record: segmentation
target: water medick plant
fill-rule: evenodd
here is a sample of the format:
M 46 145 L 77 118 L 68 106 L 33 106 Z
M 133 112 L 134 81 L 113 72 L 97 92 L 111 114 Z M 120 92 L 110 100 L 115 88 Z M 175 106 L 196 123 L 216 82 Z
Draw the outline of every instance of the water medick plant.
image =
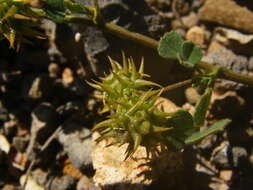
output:
M 126 153 L 126 159 L 135 152 L 139 145 L 141 145 L 145 147 L 149 156 L 150 151 L 155 150 L 158 145 L 165 145 L 166 147 L 174 150 L 183 148 L 187 144 L 196 141 L 211 133 L 209 127 L 209 131 L 198 133 L 198 126 L 203 125 L 206 111 L 210 101 L 211 91 L 209 87 L 203 96 L 197 106 L 196 112 L 194 116 L 182 109 L 174 112 L 168 113 L 161 111 L 158 107 L 159 103 L 158 99 L 162 93 L 185 84 L 189 84 L 193 80 L 187 80 L 185 82 L 163 88 L 159 85 L 151 81 L 143 79 L 148 76 L 144 72 L 144 61 L 142 59 L 139 69 L 137 69 L 132 58 L 126 58 L 123 54 L 123 65 L 109 58 L 111 65 L 111 72 L 103 77 L 99 81 L 87 82 L 93 87 L 102 93 L 96 97 L 102 100 L 104 108 L 103 107 L 102 113 L 109 112 L 108 119 L 105 120 L 97 124 L 93 129 L 99 131 L 101 136 L 97 139 L 98 141 L 109 138 L 112 139 L 111 145 L 128 143 L 128 147 Z M 231 120 L 223 120 L 211 127 L 213 133 L 228 124 Z
M 232 72 L 226 68 L 212 65 L 202 61 L 202 50 L 191 42 L 184 41 L 179 34 L 173 32 L 167 33 L 158 41 L 137 33 L 131 32 L 117 25 L 105 22 L 101 14 L 97 1 L 93 0 L 93 6 L 85 5 L 73 0 L 0 0 L 0 40 L 7 39 L 10 44 L 10 48 L 20 49 L 22 43 L 31 43 L 30 39 L 35 38 L 44 38 L 44 36 L 38 29 L 41 19 L 48 19 L 58 23 L 76 23 L 91 26 L 95 26 L 102 30 L 118 37 L 127 39 L 153 49 L 162 57 L 166 59 L 176 59 L 183 66 L 193 70 L 195 74 L 191 79 L 165 87 L 159 85 L 146 79 L 148 77 L 144 72 L 144 62 L 143 60 L 137 70 L 133 59 L 123 56 L 122 64 L 110 59 L 112 69 L 110 73 L 102 77 L 100 81 L 87 82 L 93 87 L 101 92 L 100 98 L 103 102 L 104 107 L 102 113 L 108 113 L 107 119 L 97 124 L 93 129 L 100 131 L 101 137 L 97 140 L 101 140 L 109 137 L 113 139 L 112 144 L 119 144 L 128 143 L 128 148 L 126 154 L 126 158 L 133 154 L 140 144 L 145 146 L 148 152 L 159 143 L 174 149 L 181 149 L 186 145 L 196 142 L 208 135 L 223 129 L 231 120 L 225 119 L 221 120 L 204 130 L 200 131 L 200 127 L 204 125 L 205 117 L 211 97 L 214 83 L 216 78 L 223 78 L 253 86 L 253 77 Z M 182 109 L 171 113 L 166 113 L 158 109 L 157 101 L 162 93 L 187 84 L 191 84 L 195 87 L 200 89 L 203 93 L 196 107 L 193 115 Z

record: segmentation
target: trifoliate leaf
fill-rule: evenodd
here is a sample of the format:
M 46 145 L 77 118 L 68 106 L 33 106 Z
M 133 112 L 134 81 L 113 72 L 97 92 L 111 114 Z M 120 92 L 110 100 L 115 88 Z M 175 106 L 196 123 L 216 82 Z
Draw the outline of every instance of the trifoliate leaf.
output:
M 178 33 L 174 32 L 169 32 L 171 33 L 167 33 L 160 39 L 158 48 L 158 52 L 160 56 L 164 58 L 177 59 L 182 45 L 183 41 L 181 37 Z
M 205 130 L 192 134 L 192 135 L 185 139 L 185 144 L 191 144 L 202 139 L 207 136 L 211 134 L 215 133 L 224 129 L 231 121 L 230 119 L 224 119 L 222 120 L 221 120 L 215 123 L 209 127 Z
M 181 62 L 184 66 L 189 67 L 193 67 L 200 61 L 202 57 L 202 53 L 201 49 L 194 44 L 195 43 L 189 42 L 184 42 L 180 50 L 180 57 L 182 61 Z

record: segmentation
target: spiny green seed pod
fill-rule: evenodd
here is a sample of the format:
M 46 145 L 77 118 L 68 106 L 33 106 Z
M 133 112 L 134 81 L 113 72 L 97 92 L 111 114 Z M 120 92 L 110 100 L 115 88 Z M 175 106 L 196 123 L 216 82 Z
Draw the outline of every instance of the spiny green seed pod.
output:
M 142 78 L 149 76 L 144 73 L 144 61 L 142 60 L 138 72 L 132 58 L 127 59 L 123 54 L 123 65 L 121 65 L 115 61 L 109 58 L 111 64 L 112 70 L 109 74 L 102 78 L 101 77 L 101 82 L 93 81 L 93 83 L 88 82 L 89 85 L 102 92 L 102 96 L 98 96 L 103 100 L 104 107 L 102 112 L 110 112 L 108 119 L 97 124 L 93 129 L 100 131 L 101 137 L 97 140 L 99 141 L 106 138 L 113 138 L 113 144 L 119 144 L 128 143 L 128 148 L 126 154 L 126 158 L 133 154 L 135 152 L 139 145 L 144 145 L 148 151 L 159 143 L 165 141 L 165 133 L 172 129 L 167 119 L 171 115 L 158 110 L 156 103 L 162 91 L 163 90 L 153 90 L 152 87 L 161 87 L 157 84 Z

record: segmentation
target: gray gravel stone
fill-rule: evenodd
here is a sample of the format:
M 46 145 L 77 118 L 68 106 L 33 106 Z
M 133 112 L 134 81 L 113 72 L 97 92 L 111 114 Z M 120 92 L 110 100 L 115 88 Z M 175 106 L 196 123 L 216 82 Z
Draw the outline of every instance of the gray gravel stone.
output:
M 211 158 L 211 161 L 216 164 L 217 167 L 218 165 L 218 168 L 222 168 L 225 169 L 230 167 L 229 158 L 228 158 L 230 147 L 229 142 L 225 141 L 221 143 L 220 146 L 219 146 L 213 150 Z
M 212 64 L 225 67 L 232 71 L 236 72 L 237 73 L 246 74 L 249 72 L 248 67 L 248 60 L 245 56 L 239 55 L 237 55 L 230 50 L 225 48 L 222 48 L 217 51 L 209 53 L 208 55 L 203 58 L 203 61 L 205 61 L 211 64 Z M 218 80 L 220 81 L 216 83 L 216 88 L 221 89 L 228 89 L 235 90 L 239 89 L 244 86 L 243 85 L 239 83 L 236 83 L 231 81 L 223 80 Z
M 49 181 L 48 178 L 48 174 L 47 172 L 42 170 L 43 169 L 37 168 L 39 169 L 35 169 L 32 173 L 32 176 L 33 178 L 39 185 L 44 186 L 45 186 L 48 181 Z
M 232 150 L 233 161 L 233 165 L 234 167 L 238 167 L 244 162 L 242 161 L 246 161 L 248 156 L 248 154 L 245 148 L 241 147 L 233 147 Z
M 91 131 L 77 121 L 73 120 L 70 120 L 66 121 L 62 128 L 64 129 L 59 133 L 57 138 L 60 143 L 61 144 L 62 144 L 64 150 L 67 154 L 72 163 L 75 168 L 85 168 L 90 166 L 92 162 L 91 155 Z
M 57 177 L 52 180 L 51 184 L 47 185 L 50 187 L 47 189 L 52 190 L 66 190 L 73 189 L 75 183 L 75 179 L 73 177 L 69 176 L 63 176 L 61 177 Z
M 101 188 L 96 186 L 95 185 L 92 180 L 85 176 L 84 176 L 81 178 L 80 179 L 77 184 L 76 190 L 101 190 Z

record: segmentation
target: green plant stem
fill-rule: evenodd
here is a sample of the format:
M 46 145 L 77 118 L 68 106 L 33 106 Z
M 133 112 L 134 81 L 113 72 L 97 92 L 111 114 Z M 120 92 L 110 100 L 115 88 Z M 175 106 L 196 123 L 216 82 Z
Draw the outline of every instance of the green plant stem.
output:
M 156 50 L 158 46 L 159 42 L 155 40 L 144 35 L 138 33 L 132 32 L 129 31 L 124 28 L 114 24 L 112 24 L 108 23 L 104 25 L 104 31 L 112 34 L 121 38 L 127 39 L 131 41 L 136 42 L 147 47 L 151 48 Z
M 192 79 L 187 79 L 189 80 L 186 80 L 179 82 L 169 85 L 167 85 L 167 86 L 160 89 L 156 90 L 156 92 L 161 93 L 167 92 L 181 87 L 191 84 L 193 81 Z
M 179 88 L 190 84 L 194 81 L 191 79 L 187 79 L 189 80 L 185 80 L 171 85 L 169 85 L 163 88 L 163 92 L 165 92 L 173 90 L 177 88 Z
M 233 72 L 228 69 L 224 67 L 216 66 L 212 65 L 202 61 L 197 64 L 197 68 L 198 67 L 207 71 L 211 71 L 210 72 L 218 68 L 219 67 L 220 69 L 218 76 L 220 78 L 226 79 L 229 80 L 236 82 L 243 83 L 248 85 L 253 86 L 253 77 L 248 75 L 244 75 Z
M 129 31 L 124 28 L 114 24 L 106 23 L 104 25 L 100 25 L 97 27 L 100 27 L 103 31 L 108 32 L 112 34 L 121 38 L 127 39 L 134 42 L 156 50 L 157 50 L 159 42 L 151 38 L 141 34 Z M 221 69 L 220 73 L 218 77 L 226 79 L 237 82 L 243 83 L 248 85 L 253 86 L 253 77 L 236 73 L 228 70 L 227 68 L 223 67 L 221 67 Z M 84 23 L 92 26 L 98 26 L 90 20 L 86 17 L 76 16 L 67 16 L 65 20 L 69 22 Z M 207 70 L 208 71 L 212 71 L 214 70 L 218 67 L 205 62 L 201 61 L 196 66 L 201 69 Z

